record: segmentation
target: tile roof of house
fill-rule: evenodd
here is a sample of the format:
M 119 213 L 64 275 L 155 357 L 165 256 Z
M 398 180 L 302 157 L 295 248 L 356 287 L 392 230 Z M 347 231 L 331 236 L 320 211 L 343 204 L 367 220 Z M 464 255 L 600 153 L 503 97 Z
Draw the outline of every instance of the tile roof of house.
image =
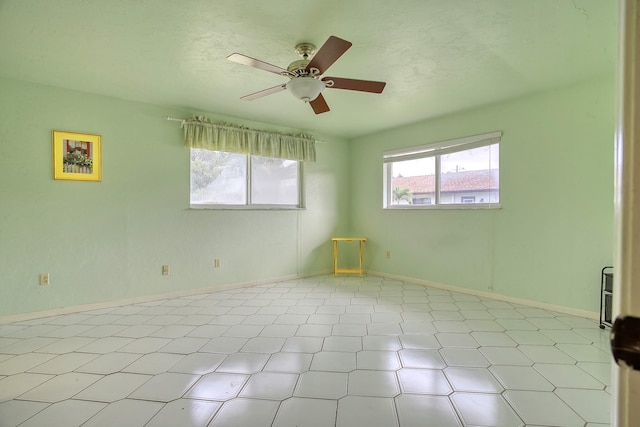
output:
M 492 169 L 490 170 L 484 170 L 453 172 L 442 174 L 441 184 L 441 192 L 450 192 L 471 191 L 495 189 L 499 189 L 499 170 Z M 392 188 L 409 188 L 413 194 L 430 193 L 434 193 L 435 189 L 435 175 L 423 175 L 419 176 L 399 177 L 392 178 Z

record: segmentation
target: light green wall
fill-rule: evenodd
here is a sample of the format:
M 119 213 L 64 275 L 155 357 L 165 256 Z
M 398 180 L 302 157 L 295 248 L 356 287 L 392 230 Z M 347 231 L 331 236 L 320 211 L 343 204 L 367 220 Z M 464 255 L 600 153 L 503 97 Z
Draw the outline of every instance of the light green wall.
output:
M 205 211 L 188 209 L 188 151 L 182 147 L 179 123 L 164 121 L 165 116 L 189 117 L 190 112 L 0 79 L 0 316 L 281 277 L 330 271 L 332 258 L 329 238 L 335 235 L 361 235 L 368 238 L 365 251 L 366 270 L 426 280 L 597 312 L 600 267 L 611 263 L 613 239 L 613 156 L 614 90 L 612 80 L 603 79 L 399 128 L 350 141 L 318 134 L 326 143 L 317 145 L 319 161 L 306 167 L 307 209 L 299 211 Z M 488 132 L 504 131 L 501 149 L 502 210 L 383 211 L 382 206 L 382 151 Z M 51 131 L 55 129 L 100 134 L 103 138 L 104 173 L 102 183 L 56 181 L 52 179 Z M 38 286 L 38 273 L 51 273 L 51 286 Z M 171 265 L 170 276 L 160 276 L 161 264 Z M 221 258 L 222 268 L 213 269 L 213 258 Z M 236 121 L 262 129 L 269 125 Z M 386 249 L 392 252 L 391 260 L 384 257 Z
M 343 140 L 318 134 L 326 143 L 317 145 L 318 162 L 306 165 L 306 189 L 307 209 L 298 211 L 222 211 L 189 209 L 189 151 L 183 147 L 179 123 L 165 121 L 165 116 L 188 117 L 190 112 L 0 79 L 0 273 L 0 316 L 178 291 L 330 271 L 332 264 L 331 235 L 346 233 L 345 220 L 348 216 L 348 189 L 342 184 L 348 180 L 348 144 Z M 52 133 L 54 129 L 102 135 L 103 146 L 103 182 L 54 181 L 52 177 Z M 38 286 L 39 273 L 51 273 L 51 286 Z M 160 276 L 162 264 L 170 264 L 170 276 Z M 264 124 L 235 121 L 258 128 L 267 128 Z M 221 258 L 221 269 L 213 268 L 214 258 Z
M 613 190 L 614 90 L 613 79 L 603 79 L 559 89 L 359 138 L 352 142 L 350 225 L 353 233 L 368 237 L 365 267 L 370 271 L 413 278 L 591 311 L 599 310 L 600 269 L 612 262 L 613 244 Z M 501 210 L 382 210 L 382 153 L 386 150 L 402 148 L 499 130 L 504 131 L 501 146 Z M 391 259 L 385 259 L 385 250 L 391 250 Z

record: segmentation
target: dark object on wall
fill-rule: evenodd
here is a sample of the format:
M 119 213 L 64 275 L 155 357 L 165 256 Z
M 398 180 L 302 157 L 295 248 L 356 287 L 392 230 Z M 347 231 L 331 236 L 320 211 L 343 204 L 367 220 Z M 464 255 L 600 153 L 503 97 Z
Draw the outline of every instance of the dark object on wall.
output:
M 607 326 L 612 327 L 612 307 L 613 285 L 613 266 L 606 266 L 601 271 L 601 290 L 600 294 L 601 298 L 600 305 L 600 328 L 603 329 Z

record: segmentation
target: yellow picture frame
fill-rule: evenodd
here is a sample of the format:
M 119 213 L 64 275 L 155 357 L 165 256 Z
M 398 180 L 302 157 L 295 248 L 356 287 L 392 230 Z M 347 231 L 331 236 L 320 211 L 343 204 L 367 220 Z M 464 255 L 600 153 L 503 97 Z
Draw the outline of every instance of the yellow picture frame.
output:
M 54 180 L 96 181 L 102 181 L 101 135 L 99 135 L 61 131 L 53 130 L 53 146 Z

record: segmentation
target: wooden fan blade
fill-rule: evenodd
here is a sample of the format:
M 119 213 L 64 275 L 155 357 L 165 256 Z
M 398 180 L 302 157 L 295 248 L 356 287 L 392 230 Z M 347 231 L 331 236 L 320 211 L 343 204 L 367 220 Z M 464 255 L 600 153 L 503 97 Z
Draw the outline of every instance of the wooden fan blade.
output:
M 326 86 L 329 88 L 342 89 L 366 92 L 375 93 L 381 93 L 386 86 L 385 82 L 363 80 L 343 78 L 331 77 L 326 77 L 321 80 L 324 81 L 333 81 L 333 86 Z
M 276 86 L 257 92 L 242 97 L 239 99 L 246 100 L 253 100 L 272 94 L 286 89 L 286 84 L 283 84 Z
M 324 98 L 322 94 L 319 94 L 317 98 L 312 101 L 309 102 L 315 114 L 319 114 L 324 113 L 330 111 L 330 109 Z
M 315 68 L 319 70 L 319 74 L 321 75 L 341 56 L 352 46 L 352 43 L 334 36 L 330 36 L 328 40 L 324 44 L 317 52 L 308 65 L 307 65 L 306 70 L 310 70 L 311 68 Z
M 284 74 L 288 74 L 288 71 L 282 68 L 247 56 L 242 54 L 237 53 L 233 53 L 226 58 L 229 60 L 241 64 L 250 66 L 267 71 L 280 75 Z

